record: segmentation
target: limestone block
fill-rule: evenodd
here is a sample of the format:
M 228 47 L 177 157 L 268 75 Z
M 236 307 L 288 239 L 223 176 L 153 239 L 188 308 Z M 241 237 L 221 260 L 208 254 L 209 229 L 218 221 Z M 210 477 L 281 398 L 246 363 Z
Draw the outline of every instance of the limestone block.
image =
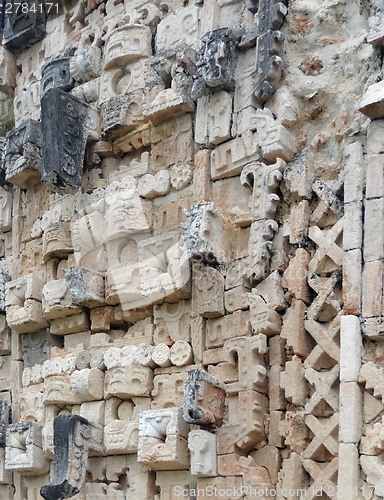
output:
M 193 112 L 195 107 L 190 95 L 191 88 L 193 83 L 194 65 L 195 54 L 188 46 L 182 44 L 176 47 L 166 50 L 148 60 L 147 66 L 148 70 L 147 81 L 149 81 L 146 91 L 146 103 L 144 107 L 144 116 L 149 118 L 152 123 L 156 124 L 173 116 L 177 116 L 186 112 Z
M 91 422 L 100 426 L 104 426 L 105 414 L 105 409 L 106 401 L 93 401 L 91 402 L 86 402 L 81 404 L 80 411 L 80 416 L 87 419 Z
M 292 500 L 300 500 L 301 492 L 302 492 L 308 489 L 308 482 L 305 471 L 302 466 L 300 457 L 297 453 L 291 452 L 290 457 L 284 460 L 283 461 L 282 469 L 281 474 L 281 485 L 283 489 L 288 492 L 290 491 L 294 494 L 291 496 Z
M 73 79 L 78 82 L 86 82 L 99 76 L 101 67 L 101 57 L 102 53 L 100 47 L 97 46 L 97 42 L 95 39 L 92 44 L 89 36 L 88 40 L 84 37 L 74 55 L 69 62 L 69 67 L 70 73 Z
M 16 76 L 19 71 L 16 65 L 16 60 L 14 55 L 3 46 L 2 46 L 0 50 L 0 91 L 1 91 L 9 95 L 11 94 L 16 86 Z
M 228 257 L 228 248 L 227 233 L 228 229 L 225 223 L 223 216 L 212 202 L 195 205 L 186 213 L 187 218 L 187 222 L 180 224 L 187 232 L 182 236 L 185 241 L 181 262 L 183 263 L 191 258 L 203 260 L 208 262 L 223 261 L 227 261 Z
M 248 131 L 240 137 L 239 137 L 216 147 L 211 154 L 211 178 L 214 180 L 235 176 L 240 174 L 245 164 L 259 159 L 259 147 L 253 133 Z
M 62 343 L 60 339 L 51 335 L 50 334 L 48 328 L 37 332 L 22 335 L 21 339 L 23 356 L 24 367 L 32 367 L 37 364 L 43 364 L 46 360 L 50 359 L 50 348 L 56 346 L 62 347 Z
M 383 304 L 382 279 L 383 271 L 382 260 L 379 260 L 371 262 L 366 262 L 364 266 L 362 289 L 362 313 L 363 317 L 377 317 L 382 315 Z
M 133 396 L 144 396 L 148 397 L 152 389 L 153 383 L 153 371 L 148 367 L 137 365 L 132 366 L 116 367 L 107 370 L 105 377 L 105 398 L 118 397 L 122 399 L 129 399 Z
M 384 95 L 384 85 L 383 81 L 378 82 L 369 86 L 365 95 L 360 102 L 358 106 L 359 111 L 372 120 L 383 117 L 384 115 L 383 101 Z
M 244 483 L 261 485 L 270 484 L 270 478 L 267 469 L 258 465 L 251 456 L 243 457 L 236 454 L 227 454 L 218 456 L 218 466 L 219 474 L 225 477 L 226 476 L 242 475 L 244 479 Z
M 313 386 L 315 390 L 311 395 L 309 400 L 305 406 L 305 410 L 312 413 L 317 416 L 329 416 L 330 413 L 338 411 L 339 407 L 339 401 L 337 391 L 337 384 L 334 388 L 335 383 L 339 377 L 339 365 L 336 365 L 329 371 L 318 372 L 309 367 L 305 367 L 305 376 L 309 383 Z
M 156 40 L 156 54 L 170 48 L 178 44 L 184 43 L 194 49 L 197 49 L 198 45 L 198 29 L 199 9 L 196 5 L 192 5 L 185 8 L 178 9 L 176 13 L 168 14 L 165 19 L 160 22 L 157 27 Z
M 346 500 L 351 500 L 354 498 L 358 497 L 356 493 L 360 491 L 361 486 L 361 482 L 359 462 L 359 454 L 356 445 L 340 443 L 339 448 L 338 480 L 337 486 L 339 491 L 342 492 L 343 496 Z
M 367 482 L 374 486 L 375 495 L 380 496 L 384 495 L 383 472 L 384 470 L 381 458 L 372 456 L 361 455 L 360 459 L 360 463 L 363 470 L 367 477 Z
M 281 453 L 277 448 L 272 446 L 267 445 L 252 453 L 251 456 L 257 465 L 264 467 L 268 470 L 270 478 L 271 484 L 276 485 L 278 478 L 278 474 L 281 468 Z
M 191 364 L 193 360 L 193 354 L 191 345 L 187 342 L 183 340 L 177 340 L 170 349 L 170 360 L 173 365 L 180 366 Z
M 188 437 L 188 426 L 182 416 L 182 411 L 178 408 L 155 410 L 141 412 L 139 426 L 139 441 L 137 458 L 138 462 L 146 465 L 155 470 L 180 470 L 189 468 L 189 457 L 187 435 Z
M 191 475 L 195 475 L 199 477 L 214 477 L 218 475 L 217 464 L 216 441 L 216 435 L 203 430 L 192 430 L 188 436 L 188 447 L 191 452 Z
M 83 267 L 79 268 L 75 268 L 71 266 L 69 271 L 65 272 L 65 280 L 71 297 L 74 303 L 78 305 L 93 308 L 100 306 L 105 304 L 105 285 L 104 274 L 97 271 L 89 270 Z
M 286 161 L 292 160 L 297 148 L 294 139 L 282 124 L 277 123 L 274 121 L 272 113 L 267 109 L 257 109 L 256 111 L 255 120 L 257 129 L 256 140 L 261 149 L 262 157 L 268 161 L 273 161 L 279 158 Z
M 47 327 L 49 325 L 43 316 L 41 302 L 31 299 L 25 299 L 23 306 L 11 305 L 6 308 L 7 309 L 6 316 L 8 325 L 19 333 L 24 333 L 35 332 Z
M 220 91 L 208 97 L 203 97 L 198 100 L 196 121 L 197 125 L 196 132 L 196 141 L 200 144 L 220 144 L 230 138 L 230 132 L 232 104 L 232 99 L 231 95 L 224 91 Z
M 267 351 L 266 342 L 266 337 L 263 335 L 257 335 L 259 336 L 242 338 L 242 337 L 227 340 L 224 345 L 224 352 L 229 363 L 233 365 L 237 365 L 239 370 L 239 381 L 231 384 L 227 384 L 226 390 L 229 395 L 241 391 L 254 389 L 260 392 L 266 392 L 266 372 L 264 359 L 264 355 Z
M 285 410 L 285 402 L 284 391 L 281 386 L 280 379 L 281 372 L 283 371 L 283 367 L 276 365 L 271 367 L 269 373 L 269 396 L 270 410 Z
M 345 168 L 344 191 L 344 202 L 349 203 L 362 200 L 363 192 L 363 151 L 361 142 L 357 141 L 345 147 Z M 377 164 L 377 158 L 370 156 L 368 160 L 369 165 L 367 171 L 367 197 L 371 197 L 369 194 L 371 185 L 372 187 L 371 180 L 372 168 L 375 172 Z M 380 175 L 375 180 L 376 185 L 380 187 Z
M 231 338 L 242 336 L 250 336 L 251 332 L 250 315 L 249 311 L 236 310 L 233 314 L 226 315 L 221 318 L 209 319 L 206 323 L 206 348 L 210 348 L 223 346 L 225 341 Z
M 6 399 L 1 399 L 0 402 L 0 442 L 3 446 L 6 442 L 6 435 L 9 422 L 10 418 L 10 408 L 8 403 Z
M 233 476 L 221 477 L 220 476 L 215 478 L 199 478 L 197 485 L 197 490 L 202 490 L 205 492 L 216 491 L 217 493 L 220 491 L 223 493 L 222 500 L 241 500 L 243 497 L 241 493 L 242 483 L 242 478 Z
M 39 183 L 41 175 L 41 153 L 42 139 L 41 126 L 39 122 L 32 120 L 26 120 L 23 124 L 8 134 L 5 158 L 6 180 L 23 189 Z
M 41 372 L 43 379 L 52 375 L 59 375 L 63 373 L 71 374 L 76 368 L 76 360 L 75 356 L 71 354 L 68 354 L 63 357 L 56 357 L 53 359 L 44 361 L 42 368 L 42 372 Z
M 50 500 L 65 495 L 73 496 L 80 491 L 85 483 L 86 472 L 88 465 L 88 458 L 89 452 L 100 454 L 104 452 L 102 442 L 103 437 L 101 429 L 84 418 L 77 415 L 66 414 L 57 416 L 54 421 L 54 440 L 55 448 L 53 470 L 53 474 L 50 483 L 42 487 L 40 493 L 45 500 Z
M 126 25 L 117 28 L 110 33 L 104 53 L 104 71 L 115 66 L 120 66 L 137 59 L 149 57 L 152 55 L 151 43 L 151 30 L 148 26 L 124 24 Z
M 256 293 L 254 293 L 254 288 L 251 294 L 248 295 L 248 299 L 250 307 L 250 320 L 253 331 L 257 334 L 261 333 L 268 336 L 273 336 L 281 331 L 281 316 L 269 306 L 261 296 Z
M 117 320 L 115 317 L 115 308 L 111 306 L 106 306 L 102 307 L 98 307 L 92 310 L 90 315 L 91 323 L 91 328 L 92 332 L 102 332 L 110 330 L 123 325 L 125 321 L 121 320 Z
M 384 405 L 373 396 L 365 391 L 363 397 L 364 397 L 363 404 L 363 415 L 364 423 L 368 423 L 375 419 L 381 413 L 384 408 Z
M 172 187 L 177 190 L 181 190 L 189 184 L 192 179 L 193 173 L 190 165 L 186 163 L 179 163 L 181 164 L 174 165 L 171 170 L 170 178 Z
M 154 496 L 158 491 L 155 486 L 155 475 L 148 468 L 138 463 L 135 455 L 130 455 L 126 456 L 114 456 L 107 457 L 107 479 L 110 481 L 118 481 L 123 474 L 126 474 L 128 484 L 127 493 L 132 495 L 136 500 L 145 500 Z M 157 477 L 162 473 L 158 473 L 157 476 Z
M 5 450 L 4 448 L 0 448 L 0 483 L 1 485 L 8 484 L 12 484 L 12 472 L 8 470 L 5 469 Z M 11 495 L 7 495 L 6 490 L 2 491 L 0 489 L 0 493 L 1 495 L 5 495 L 1 497 L 5 500 L 12 499 Z
M 70 375 L 66 373 L 65 374 L 53 375 L 44 378 L 44 384 L 43 403 L 46 405 L 66 405 L 81 404 L 83 401 L 80 396 L 79 396 L 72 391 L 70 381 Z
M 106 424 L 104 431 L 104 440 L 107 454 L 109 455 L 137 453 L 139 424 L 139 412 L 149 410 L 150 402 L 147 398 L 133 397 L 133 398 L 120 404 L 117 411 L 118 420 L 117 417 Z
M 270 261 L 274 252 L 274 241 L 273 243 L 274 234 L 278 229 L 278 225 L 276 221 L 272 219 L 268 220 L 265 219 L 256 221 L 251 224 L 248 244 L 249 264 L 248 268 L 246 272 L 246 277 L 253 282 L 258 282 L 265 278 L 269 274 L 270 268 Z
M 143 90 L 137 90 L 128 94 L 119 95 L 111 98 L 101 105 L 102 131 L 112 139 L 119 135 L 129 132 L 131 132 L 139 126 L 143 124 L 144 120 L 143 111 Z
M 54 280 L 45 284 L 42 291 L 43 295 L 42 305 L 44 317 L 49 320 L 60 318 L 80 313 L 82 311 L 80 307 L 74 303 L 65 279 Z
M 296 251 L 295 256 L 290 260 L 289 265 L 283 276 L 290 294 L 297 299 L 301 300 L 308 304 L 309 302 L 309 289 L 307 283 L 307 269 L 310 259 L 309 253 L 303 248 L 298 248 Z
M 158 489 L 160 489 L 160 499 L 171 499 L 175 498 L 175 495 L 184 493 L 188 494 L 190 489 L 190 475 L 189 471 L 170 471 L 156 471 L 156 484 Z
M 73 248 L 70 228 L 70 224 L 66 222 L 53 222 L 46 225 L 44 229 L 43 238 L 43 257 L 45 262 L 54 257 L 65 258 L 73 252 Z
M 139 195 L 145 198 L 150 199 L 167 194 L 170 188 L 170 180 L 168 171 L 164 170 L 158 171 L 156 175 L 146 174 L 139 179 L 138 186 L 138 191 Z
M 73 392 L 81 401 L 93 401 L 102 399 L 104 394 L 104 374 L 101 370 L 84 368 L 86 369 L 76 370 L 70 375 L 70 385 Z
M 12 230 L 12 222 L 11 218 L 12 210 L 12 193 L 4 188 L 0 188 L 0 232 L 6 232 Z
M 372 199 L 366 200 L 365 205 L 364 234 L 365 235 L 364 242 L 364 260 L 367 262 L 375 261 L 383 258 L 383 238 L 381 231 L 383 222 L 382 222 L 384 206 L 384 201 L 383 197 L 378 199 Z
M 23 122 L 26 120 L 40 120 L 41 116 L 40 91 L 40 82 L 37 82 L 30 85 L 16 96 L 13 102 L 13 107 L 15 122 L 15 126 L 18 127 L 22 126 Z
M 248 295 L 249 289 L 243 286 L 239 286 L 225 292 L 224 295 L 225 308 L 228 313 L 231 313 L 238 310 L 244 309 L 248 309 L 249 305 L 248 299 Z
M 372 362 L 368 362 L 363 364 L 362 365 L 359 373 L 359 377 L 358 381 L 365 383 L 365 387 L 368 389 L 373 389 L 373 395 L 378 398 L 381 398 L 384 403 L 384 380 L 383 369 L 378 367 Z
M 189 342 L 191 339 L 191 323 L 192 319 L 190 302 L 182 300 L 175 304 L 170 304 L 166 303 L 160 306 L 154 306 L 154 322 L 155 326 L 154 339 L 155 344 L 163 343 L 170 345 L 174 342 L 181 340 Z
M 18 472 L 22 475 L 45 475 L 49 470 L 49 463 L 44 457 L 42 447 L 42 426 L 34 422 L 23 422 L 16 424 L 12 424 L 8 427 L 7 432 L 5 456 L 5 470 Z
M 10 354 L 11 350 L 11 344 L 10 329 L 7 324 L 6 320 L 6 316 L 3 314 L 1 315 L 0 316 L 0 355 L 3 355 Z M 1 283 L 0 285 L 0 290 L 1 288 Z M 1 296 L 1 291 L 0 293 L 0 298 Z M 1 302 L 1 297 L 0 299 L 0 304 Z
M 151 146 L 150 166 L 156 171 L 178 163 L 191 162 L 193 159 L 192 136 L 192 124 L 190 115 L 186 114 L 171 120 L 167 120 L 160 125 L 152 127 L 150 136 Z
M 65 335 L 77 333 L 82 332 L 89 330 L 89 321 L 88 316 L 84 313 L 83 313 L 63 318 L 55 319 L 51 321 L 50 329 L 50 333 L 54 335 Z
M 305 147 L 302 151 L 293 157 L 290 165 L 284 172 L 284 178 L 291 193 L 297 193 L 298 197 L 307 199 L 311 198 L 312 187 L 314 174 L 309 162 L 308 157 L 309 149 Z
M 184 404 L 182 407 L 184 414 L 184 418 L 189 424 L 206 425 L 212 424 L 221 425 L 223 420 L 225 404 L 225 389 L 223 383 L 203 370 L 199 369 L 189 370 L 184 387 Z
M 281 331 L 281 337 L 286 339 L 287 345 L 296 355 L 303 356 L 307 356 L 311 353 L 313 346 L 310 338 L 304 327 L 304 316 L 306 312 L 306 305 L 300 300 L 292 300 L 292 307 L 288 309 L 283 318 L 283 323 Z
M 166 345 L 168 344 L 160 343 L 162 344 L 157 344 L 152 354 L 152 359 L 155 364 L 162 367 L 167 367 L 172 365 L 172 363 L 170 359 L 170 348 Z
M 241 391 L 236 395 L 228 397 L 228 411 L 229 419 L 228 423 L 224 423 L 217 434 L 218 440 L 218 455 L 238 452 L 247 452 L 251 450 L 263 439 L 265 431 L 264 426 L 263 417 L 267 407 L 267 398 L 263 395 L 256 391 L 250 390 L 248 391 Z
M 193 312 L 206 318 L 213 318 L 221 316 L 224 316 L 224 278 L 220 271 L 214 268 L 207 266 L 200 262 L 193 263 L 193 274 L 194 278 L 192 288 L 192 308 Z
M 151 394 L 153 398 L 151 405 L 151 409 L 155 409 L 179 407 L 183 404 L 184 400 L 183 394 L 184 388 L 187 378 L 187 371 L 175 372 L 167 374 L 157 374 L 154 378 L 153 389 Z
M 196 77 L 192 90 L 192 98 L 199 98 L 214 91 L 222 89 L 233 91 L 235 87 L 234 74 L 235 72 L 236 60 L 235 37 L 230 28 L 223 28 L 205 33 L 201 40 L 202 44 L 198 54 Z
M 269 445 L 278 447 L 279 448 L 284 448 L 285 437 L 283 434 L 281 427 L 284 426 L 285 429 L 285 416 L 284 412 L 280 411 L 271 411 L 270 414 L 268 441 Z
M 312 415 L 307 415 L 305 418 L 305 423 L 313 433 L 314 437 L 306 449 L 303 453 L 303 458 L 324 461 L 332 460 L 332 458 L 338 454 L 338 434 L 339 414 L 335 413 L 330 419 L 319 419 Z
M 297 356 L 294 356 L 292 360 L 286 363 L 284 372 L 282 372 L 280 378 L 281 386 L 285 391 L 285 395 L 286 399 L 296 405 L 303 406 L 309 391 L 304 377 L 303 368 L 303 364 Z
M 358 317 L 350 315 L 346 315 L 341 317 L 340 344 L 340 382 L 357 382 L 361 363 L 362 338 L 360 328 L 360 322 Z
M 379 11 L 374 15 L 369 17 L 369 26 L 370 30 L 367 37 L 367 41 L 373 45 L 373 46 L 377 47 L 383 44 L 384 34 L 384 20 L 383 13 Z

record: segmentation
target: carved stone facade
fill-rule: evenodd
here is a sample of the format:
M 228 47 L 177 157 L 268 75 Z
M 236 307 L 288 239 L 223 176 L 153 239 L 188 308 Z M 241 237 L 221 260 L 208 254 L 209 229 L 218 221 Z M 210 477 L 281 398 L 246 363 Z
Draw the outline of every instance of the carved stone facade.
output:
M 163 0 L 155 1 L 77 0 L 61 2 L 0 2 L 0 500 L 172 500 L 188 498 L 303 500 L 307 499 L 380 500 L 384 495 L 384 84 L 383 77 L 384 9 L 381 0 Z

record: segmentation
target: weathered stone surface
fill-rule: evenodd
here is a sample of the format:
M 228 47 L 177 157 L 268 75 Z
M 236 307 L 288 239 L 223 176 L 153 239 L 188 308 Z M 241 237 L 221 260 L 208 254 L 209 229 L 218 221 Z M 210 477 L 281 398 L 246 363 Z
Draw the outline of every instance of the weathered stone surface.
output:
M 86 142 L 89 135 L 97 126 L 96 111 L 87 104 L 56 87 L 51 89 L 43 96 L 42 101 L 43 155 L 42 179 L 53 191 L 61 193 L 73 193 L 80 185 L 80 180 L 83 169 Z
M 85 478 L 88 462 L 88 451 L 103 452 L 102 439 L 102 431 L 97 427 L 84 418 L 77 415 L 60 415 L 54 419 L 54 444 L 55 452 L 54 456 L 53 475 L 51 481 L 48 485 L 42 487 L 40 493 L 45 500 L 53 500 L 61 496 L 73 496 L 80 491 L 85 482 Z
M 36 364 L 43 364 L 45 361 L 50 359 L 51 355 L 50 349 L 54 346 L 62 347 L 62 341 L 57 337 L 50 335 L 48 328 L 34 333 L 24 334 L 21 339 L 23 355 L 24 367 L 31 367 Z
M 73 81 L 70 72 L 70 57 L 65 57 L 54 60 L 45 65 L 42 69 L 41 96 L 42 97 L 50 90 L 54 88 L 59 88 L 63 90 L 68 90 L 72 87 Z
M 189 424 L 206 425 L 212 424 L 221 425 L 223 420 L 225 404 L 225 391 L 224 384 L 201 369 L 189 370 L 187 379 L 184 388 L 184 404 L 182 407 L 184 414 L 184 418 Z
M 45 4 L 40 0 L 29 0 L 26 4 L 27 8 L 22 11 L 16 11 L 16 6 L 10 3 L 11 9 L 4 15 L 4 44 L 6 48 L 12 52 L 18 52 L 24 50 L 41 39 L 45 35 L 46 11 Z
M 203 430 L 192 430 L 188 436 L 188 447 L 191 452 L 191 474 L 200 477 L 214 477 L 218 475 L 217 466 L 216 441 L 216 437 L 215 435 Z
M 33 422 L 23 422 L 16 424 L 12 424 L 7 428 L 6 450 L 5 469 L 18 472 L 22 475 L 43 475 L 47 473 L 49 469 L 49 462 L 43 457 L 42 442 L 42 426 Z
M 6 180 L 11 183 L 23 189 L 26 189 L 31 186 L 39 183 L 41 179 L 42 163 L 41 165 L 42 151 L 42 137 L 41 124 L 33 120 L 26 120 L 22 125 L 7 134 L 7 144 L 5 156 L 5 160 Z

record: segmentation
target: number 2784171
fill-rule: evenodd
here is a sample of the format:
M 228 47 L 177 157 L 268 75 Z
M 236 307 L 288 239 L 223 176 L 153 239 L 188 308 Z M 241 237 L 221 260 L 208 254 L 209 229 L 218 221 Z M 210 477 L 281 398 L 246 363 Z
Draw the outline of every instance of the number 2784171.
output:
M 45 6 L 43 2 L 39 3 L 35 2 L 31 3 L 13 2 L 7 2 L 5 5 L 5 14 L 11 15 L 12 14 L 26 14 L 31 12 L 36 13 L 44 13 L 44 10 L 47 14 L 52 13 L 59 13 L 59 3 L 53 3 L 45 2 Z

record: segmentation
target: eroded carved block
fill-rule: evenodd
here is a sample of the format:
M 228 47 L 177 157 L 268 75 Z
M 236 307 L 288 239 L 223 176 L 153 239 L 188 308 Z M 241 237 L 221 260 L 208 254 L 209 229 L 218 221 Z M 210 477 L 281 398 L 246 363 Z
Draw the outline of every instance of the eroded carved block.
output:
M 228 253 L 225 222 L 223 217 L 213 202 L 195 204 L 190 210 L 185 212 L 188 221 L 180 225 L 187 231 L 182 237 L 185 241 L 181 263 L 183 263 L 192 258 L 209 262 L 224 261 L 227 259 Z
M 239 381 L 226 384 L 226 389 L 228 394 L 233 394 L 241 391 L 250 390 L 256 390 L 260 392 L 266 392 L 266 371 L 264 359 L 264 355 L 267 351 L 266 338 L 264 335 L 260 334 L 254 337 L 236 338 L 227 340 L 224 345 L 224 352 L 230 364 L 238 366 L 239 374 Z
M 48 322 L 43 318 L 41 301 L 42 299 L 42 290 L 43 282 L 36 276 L 31 274 L 8 283 L 6 284 L 6 311 L 7 321 L 10 326 L 20 333 L 28 333 L 38 331 L 48 326 Z
M 5 269 L 0 268 L 0 310 L 1 312 L 5 312 L 6 300 L 6 283 L 10 282 L 10 278 L 9 275 L 3 270 Z
M 16 59 L 14 55 L 10 52 L 3 46 L 0 49 L 0 91 L 1 91 L 8 95 L 11 95 L 16 85 L 16 76 L 19 71 L 16 65 Z M 1 28 L 0 30 L 0 39 L 1 37 Z
M 86 368 L 87 369 L 77 370 L 72 373 L 70 377 L 70 385 L 73 392 L 82 402 L 89 401 L 94 401 L 103 399 L 104 393 L 104 372 L 95 368 L 90 369 Z
M 115 455 L 137 453 L 139 434 L 139 413 L 143 411 L 148 411 L 150 406 L 150 400 L 147 398 L 134 397 L 130 400 L 125 401 L 118 406 L 116 418 L 107 424 L 104 429 L 104 439 L 107 455 Z
M 43 147 L 43 166 L 42 179 L 53 191 L 61 193 L 73 193 L 80 185 L 87 139 L 98 128 L 98 118 L 96 110 L 90 106 L 58 88 L 53 88 L 43 95 L 41 102 L 42 109 Z
M 208 266 L 201 262 L 195 262 L 193 265 L 193 277 L 194 275 L 192 294 L 192 308 L 193 312 L 206 318 L 212 318 L 224 316 L 224 278 L 218 269 Z
M 144 396 L 148 397 L 152 389 L 153 379 L 153 372 L 151 368 L 138 365 L 133 366 L 115 367 L 110 369 L 106 372 L 105 381 L 105 397 L 117 397 L 123 399 L 129 399 L 135 396 Z
M 6 399 L 1 399 L 0 402 L 0 444 L 3 445 L 6 443 L 6 436 L 7 430 L 10 420 L 10 408 L 8 403 Z
M 137 91 L 122 95 L 113 97 L 105 102 L 101 107 L 102 128 L 103 132 L 113 138 L 117 133 L 120 135 L 132 131 L 144 122 L 143 111 L 143 90 L 135 90 Z
M 4 17 L 4 44 L 6 48 L 12 52 L 18 52 L 24 50 L 38 41 L 44 36 L 45 32 L 46 14 L 45 3 L 41 0 L 28 0 L 26 3 L 27 9 L 23 11 L 19 9 L 16 9 L 13 3 L 11 13 L 6 13 Z
M 6 447 L 6 453 L 5 466 L 6 470 L 14 471 L 24 475 L 45 475 L 49 470 L 49 462 L 44 458 L 42 446 L 42 426 L 34 422 L 20 422 L 22 423 L 12 424 L 7 428 Z
M 74 303 L 65 279 L 54 280 L 45 284 L 43 288 L 43 296 L 42 305 L 44 317 L 49 320 L 60 318 L 80 313 L 82 311 L 80 307 Z
M 62 57 L 54 60 L 45 65 L 42 69 L 41 96 L 42 98 L 51 88 L 59 88 L 63 90 L 69 90 L 73 84 L 73 80 L 70 71 L 70 57 Z
M 56 336 L 50 335 L 48 328 L 36 332 L 22 335 L 21 339 L 23 355 L 24 367 L 31 367 L 36 364 L 42 364 L 51 357 L 51 347 L 56 346 L 62 347 L 62 341 Z
M 221 425 L 223 420 L 225 405 L 225 388 L 224 384 L 214 377 L 203 370 L 198 369 L 188 371 L 188 377 L 184 386 L 184 404 L 182 407 L 184 414 L 184 418 L 189 424 L 208 425 L 212 424 Z
M 164 343 L 170 346 L 174 342 L 180 340 L 184 340 L 188 342 L 191 340 L 191 327 L 190 323 L 192 319 L 190 303 L 184 300 L 182 300 L 175 304 L 164 304 L 160 306 L 154 306 L 154 321 L 155 327 L 154 338 L 155 344 Z
M 281 317 L 271 306 L 267 304 L 265 300 L 253 290 L 251 294 L 248 295 L 248 300 L 250 307 L 250 320 L 253 330 L 256 334 L 259 333 L 269 336 L 275 335 L 281 331 Z
M 203 45 L 198 54 L 196 77 L 192 90 L 192 96 L 195 100 L 211 92 L 222 89 L 230 91 L 234 91 L 235 83 L 234 79 L 236 63 L 236 37 L 230 28 L 222 28 L 220 29 L 206 33 L 201 40 Z
M 74 303 L 83 306 L 91 308 L 102 306 L 105 302 L 105 282 L 104 273 L 87 269 L 82 267 L 78 268 L 71 267 L 69 271 L 64 272 L 68 289 Z
M 7 144 L 5 158 L 6 180 L 22 189 L 26 189 L 41 182 L 41 159 L 42 137 L 41 124 L 33 120 L 26 120 L 22 125 L 7 134 Z
M 214 477 L 218 475 L 217 464 L 216 439 L 216 435 L 203 430 L 192 430 L 188 436 L 188 447 L 191 452 L 191 474 L 200 477 Z
M 182 411 L 178 408 L 155 410 L 141 412 L 139 426 L 139 441 L 137 458 L 139 463 L 145 464 L 154 470 L 180 470 L 189 468 L 188 438 L 188 426 L 182 416 Z
M 183 42 L 194 49 L 196 49 L 198 45 L 198 31 L 199 9 L 196 5 L 191 5 L 182 9 L 178 9 L 177 13 L 167 15 L 165 19 L 160 22 L 157 27 L 156 40 L 156 54 Z
M 0 188 L 0 232 L 6 232 L 12 230 L 12 192 L 4 188 Z
M 103 453 L 103 444 L 102 446 L 103 435 L 102 431 L 83 417 L 76 415 L 66 414 L 57 416 L 54 421 L 54 453 L 53 476 L 51 482 L 47 485 L 42 487 L 40 491 L 41 496 L 46 500 L 55 500 L 61 497 L 70 497 L 78 494 L 85 482 L 85 477 L 88 464 L 88 455 L 90 450 L 99 453 Z
M 151 404 L 151 409 L 158 409 L 175 407 L 179 407 L 184 403 L 183 393 L 184 387 L 187 377 L 187 372 L 185 372 L 156 375 L 154 378 L 154 387 L 152 393 L 153 401 Z
M 140 58 L 150 57 L 152 54 L 151 41 L 152 35 L 150 27 L 134 24 L 136 25 L 131 25 L 127 24 L 117 28 L 111 32 L 106 45 L 104 57 L 104 69 L 122 65 Z

